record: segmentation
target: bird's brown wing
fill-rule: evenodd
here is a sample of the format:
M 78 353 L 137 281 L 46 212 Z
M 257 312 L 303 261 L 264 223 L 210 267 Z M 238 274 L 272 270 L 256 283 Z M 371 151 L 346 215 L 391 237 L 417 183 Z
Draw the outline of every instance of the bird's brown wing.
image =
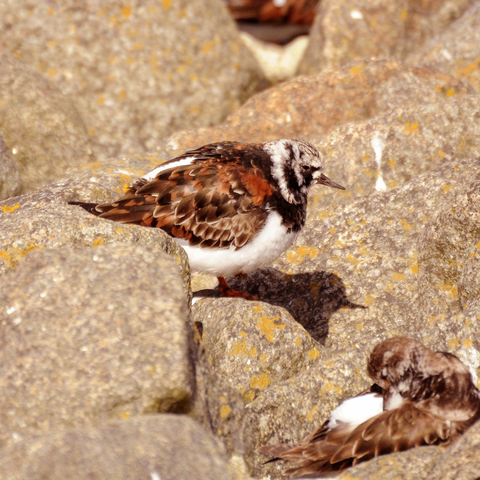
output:
M 239 248 L 248 243 L 265 222 L 268 215 L 265 200 L 272 196 L 272 188 L 260 169 L 236 162 L 219 162 L 212 152 L 209 156 L 196 157 L 190 165 L 179 166 L 159 173 L 156 178 L 151 181 L 136 182 L 128 194 L 114 203 L 98 205 L 95 213 L 101 217 L 120 222 L 160 228 L 174 237 L 186 240 L 191 245 L 226 248 L 232 246 Z
M 302 443 L 287 449 L 281 445 L 277 452 L 280 459 L 297 462 L 297 466 L 287 468 L 284 473 L 296 477 L 338 471 L 377 456 L 404 450 L 423 445 L 443 445 L 448 444 L 456 438 L 456 434 L 451 429 L 444 420 L 416 407 L 408 402 L 397 409 L 386 411 L 370 419 L 357 427 L 347 425 L 336 428 L 320 436 L 321 440 L 308 443 Z M 274 446 L 270 446 L 268 453 L 275 453 Z M 267 453 L 267 449 L 262 448 L 262 452 Z

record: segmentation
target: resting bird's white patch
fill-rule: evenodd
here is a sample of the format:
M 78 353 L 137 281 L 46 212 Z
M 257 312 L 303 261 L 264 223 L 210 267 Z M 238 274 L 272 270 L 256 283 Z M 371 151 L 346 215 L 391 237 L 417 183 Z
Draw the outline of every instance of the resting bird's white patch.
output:
M 343 424 L 354 425 L 359 425 L 371 418 L 383 412 L 383 397 L 374 393 L 368 393 L 370 394 L 361 395 L 347 399 L 336 408 L 330 415 L 328 426 L 331 429 L 335 428 Z

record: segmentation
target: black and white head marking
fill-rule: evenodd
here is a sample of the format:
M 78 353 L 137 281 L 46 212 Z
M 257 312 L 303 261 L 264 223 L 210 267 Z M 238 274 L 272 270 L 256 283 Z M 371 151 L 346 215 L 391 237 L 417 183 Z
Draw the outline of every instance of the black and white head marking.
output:
M 264 143 L 263 148 L 270 154 L 272 162 L 271 172 L 279 187 L 282 195 L 289 203 L 296 204 L 301 203 L 308 193 L 310 187 L 314 184 L 320 176 L 323 168 L 318 150 L 312 145 L 304 140 L 288 139 L 282 139 Z

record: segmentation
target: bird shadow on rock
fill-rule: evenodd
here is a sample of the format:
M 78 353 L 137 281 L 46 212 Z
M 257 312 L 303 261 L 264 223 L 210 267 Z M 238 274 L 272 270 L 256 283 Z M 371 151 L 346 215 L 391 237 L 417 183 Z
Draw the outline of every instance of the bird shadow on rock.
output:
M 323 343 L 328 331 L 328 325 L 329 319 L 334 312 L 341 308 L 367 308 L 362 305 L 355 304 L 347 299 L 345 287 L 342 280 L 335 274 L 328 272 L 311 272 L 289 275 L 272 268 L 258 270 L 248 275 L 238 275 L 227 280 L 229 285 L 235 289 L 258 297 L 261 301 L 282 307 L 288 311 L 296 321 L 302 325 L 316 341 Z M 214 290 L 204 290 L 194 293 L 194 297 L 218 296 L 218 287 Z

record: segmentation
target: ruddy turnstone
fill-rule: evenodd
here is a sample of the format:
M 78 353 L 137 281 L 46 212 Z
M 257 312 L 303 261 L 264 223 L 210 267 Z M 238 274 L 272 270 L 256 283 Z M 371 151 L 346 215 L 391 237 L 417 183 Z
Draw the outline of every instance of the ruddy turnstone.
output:
M 297 466 L 286 469 L 284 473 L 297 477 L 308 475 L 318 475 L 341 470 L 380 455 L 401 451 L 424 445 L 448 445 L 452 443 L 480 418 L 480 392 L 473 383 L 469 369 L 454 355 L 444 352 L 434 352 L 415 340 L 405 337 L 396 337 L 385 341 L 375 347 L 368 362 L 368 374 L 376 384 L 368 391 L 346 400 L 331 413 L 330 417 L 322 426 L 296 445 L 279 444 L 260 447 L 260 452 L 276 457 L 272 460 L 285 460 L 297 462 Z
M 187 252 L 192 269 L 217 276 L 222 294 L 250 299 L 256 298 L 231 289 L 224 278 L 243 272 L 247 273 L 271 263 L 293 243 L 305 223 L 308 191 L 315 183 L 335 188 L 345 189 L 322 174 L 323 168 L 318 150 L 304 140 L 282 139 L 259 144 L 228 142 L 213 143 L 185 153 L 159 166 L 134 183 L 125 196 L 112 203 L 102 204 L 76 203 L 97 216 L 118 222 L 160 228 L 174 238 Z

